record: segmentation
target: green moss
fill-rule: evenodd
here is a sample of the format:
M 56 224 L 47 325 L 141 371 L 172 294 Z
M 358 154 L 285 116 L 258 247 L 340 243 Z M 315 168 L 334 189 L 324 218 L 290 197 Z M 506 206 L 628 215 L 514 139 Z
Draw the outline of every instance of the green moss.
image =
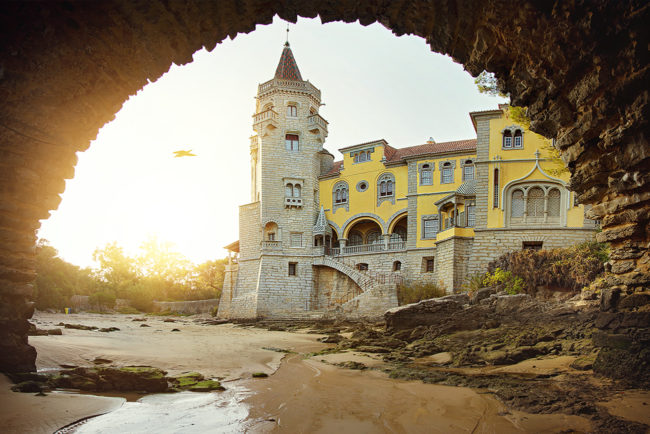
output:
M 186 390 L 197 392 L 204 392 L 216 390 L 220 390 L 221 391 L 226 389 L 221 385 L 219 381 L 213 380 L 204 380 L 199 382 L 187 388 Z

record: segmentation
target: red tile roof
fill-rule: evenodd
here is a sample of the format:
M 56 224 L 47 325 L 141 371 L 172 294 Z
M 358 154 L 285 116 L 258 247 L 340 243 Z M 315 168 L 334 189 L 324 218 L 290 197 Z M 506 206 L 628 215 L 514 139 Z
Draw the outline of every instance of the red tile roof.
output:
M 384 154 L 386 162 L 393 163 L 398 162 L 404 158 L 407 158 L 432 154 L 441 154 L 451 152 L 476 151 L 477 139 L 464 140 L 435 143 L 427 143 L 420 145 L 397 149 L 388 145 L 384 145 Z M 341 167 L 343 166 L 343 161 L 335 161 L 331 170 L 322 176 L 332 176 L 340 174 Z
M 385 156 L 387 161 L 391 162 L 395 162 L 405 158 L 428 154 L 435 154 L 459 151 L 472 151 L 476 149 L 476 139 L 464 140 L 435 143 L 435 142 L 398 149 L 386 146 Z
M 275 78 L 291 80 L 298 81 L 302 81 L 302 78 L 296 62 L 291 50 L 288 42 L 286 42 L 278 65 L 276 69 Z

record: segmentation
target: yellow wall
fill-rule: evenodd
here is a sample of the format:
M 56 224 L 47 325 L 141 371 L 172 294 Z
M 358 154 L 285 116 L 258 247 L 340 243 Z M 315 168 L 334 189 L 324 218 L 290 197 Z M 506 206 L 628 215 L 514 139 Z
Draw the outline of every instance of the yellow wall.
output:
M 381 162 L 384 154 L 384 146 L 374 146 L 374 151 L 371 155 L 370 161 L 355 164 L 348 151 L 344 155 L 344 168 L 338 178 L 320 180 L 320 200 L 325 209 L 330 209 L 326 214 L 329 221 L 333 222 L 342 230 L 343 224 L 352 216 L 363 213 L 368 213 L 377 215 L 386 222 L 392 215 L 401 210 L 406 212 L 407 206 L 406 194 L 408 190 L 407 179 L 407 165 L 387 167 Z M 377 182 L 379 177 L 388 172 L 392 173 L 395 178 L 395 205 L 386 199 L 377 207 Z M 349 212 L 340 207 L 333 213 L 332 191 L 335 184 L 342 180 L 348 182 L 349 196 Z M 368 189 L 363 192 L 359 192 L 356 187 L 360 181 L 367 181 Z M 340 238 L 344 238 L 347 234 L 338 234 Z
M 489 186 L 487 227 L 492 228 L 499 228 L 504 226 L 504 214 L 502 210 L 493 206 L 494 188 L 494 169 L 499 167 L 499 187 L 500 203 L 503 203 L 502 191 L 505 185 L 511 181 L 520 179 L 530 173 L 535 167 L 535 153 L 539 149 L 541 159 L 550 158 L 550 152 L 545 148 L 551 145 L 551 141 L 524 128 L 523 141 L 523 149 L 502 149 L 502 131 L 505 127 L 518 124 L 504 115 L 503 117 L 490 120 L 490 136 L 489 157 L 492 162 L 499 156 L 502 160 L 498 165 L 493 163 L 489 164 Z M 539 161 L 544 174 L 538 170 L 521 180 L 553 180 L 550 178 L 556 178 L 568 183 L 569 177 L 568 172 L 559 174 L 553 172 L 559 167 L 552 161 Z M 567 227 L 583 227 L 584 207 L 581 205 L 577 207 L 571 206 L 567 212 Z M 573 204 L 573 193 L 570 193 L 570 203 Z M 529 160 L 527 161 L 511 161 L 513 160 Z M 562 206 L 566 207 L 564 200 Z

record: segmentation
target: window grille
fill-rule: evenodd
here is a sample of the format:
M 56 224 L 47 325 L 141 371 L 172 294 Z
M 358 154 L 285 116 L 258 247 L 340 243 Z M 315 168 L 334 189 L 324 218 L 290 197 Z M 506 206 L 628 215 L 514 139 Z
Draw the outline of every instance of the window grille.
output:
M 512 194 L 511 213 L 511 217 L 516 218 L 523 217 L 525 208 L 523 191 L 519 190 L 515 190 Z
M 423 222 L 423 238 L 434 238 L 439 231 L 439 223 L 438 219 L 424 219 Z
M 544 213 L 544 193 L 542 189 L 538 187 L 534 187 L 528 191 L 528 198 L 526 206 L 527 215 L 530 217 L 543 217 Z
M 444 163 L 442 171 L 442 183 L 453 183 L 453 168 L 452 168 L 450 163 L 446 162 L 448 163 Z
M 288 275 L 290 276 L 294 276 L 296 275 L 297 263 L 291 262 L 288 265 Z
M 463 181 L 467 181 L 475 179 L 474 178 L 474 166 L 472 165 L 467 165 L 463 167 Z
M 499 205 L 499 170 L 495 168 L 494 173 L 494 188 L 493 207 L 498 209 Z
M 377 231 L 372 231 L 367 234 L 367 244 L 376 244 L 381 243 L 381 234 Z
M 431 170 L 429 169 L 423 169 L 421 172 L 421 185 L 432 185 L 433 183 L 433 175 Z
M 556 189 L 552 189 L 548 195 L 548 199 L 547 208 L 548 216 L 556 217 L 560 216 L 560 212 L 561 198 L 560 191 Z
M 523 148 L 523 136 L 521 131 L 519 130 L 517 130 L 514 135 L 514 148 Z
M 512 148 L 512 135 L 510 131 L 505 131 L 503 134 L 503 148 L 509 149 Z
M 467 227 L 475 227 L 476 220 L 475 207 L 475 206 L 470 205 L 468 206 L 467 207 L 466 213 L 467 223 Z
M 348 245 L 351 246 L 362 245 L 363 243 L 363 239 L 360 233 L 356 231 L 352 232 L 348 235 Z
M 425 272 L 433 272 L 434 270 L 434 259 L 432 258 L 428 258 L 426 259 L 425 260 Z

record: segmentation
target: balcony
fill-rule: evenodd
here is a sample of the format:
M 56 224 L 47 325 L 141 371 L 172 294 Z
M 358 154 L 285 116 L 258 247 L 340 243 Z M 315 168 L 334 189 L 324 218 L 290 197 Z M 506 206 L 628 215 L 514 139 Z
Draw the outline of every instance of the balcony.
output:
M 366 244 L 350 246 L 339 248 L 319 247 L 317 254 L 321 254 L 331 256 L 342 256 L 358 254 L 362 254 L 382 252 L 401 251 L 406 249 L 406 241 L 395 241 L 393 242 L 389 242 L 387 246 L 383 243 Z
M 264 250 L 279 250 L 282 248 L 281 241 L 271 240 L 265 240 L 261 241 L 261 248 Z
M 277 127 L 277 122 L 279 118 L 279 114 L 272 109 L 268 109 L 253 115 L 253 122 L 254 128 L 260 124 L 264 122 L 269 122 L 273 127 Z
M 328 122 L 322 117 L 318 114 L 314 114 L 308 117 L 309 131 L 313 133 L 317 133 L 322 130 L 327 136 L 327 130 Z
M 289 197 L 285 197 L 285 208 L 289 208 L 294 207 L 301 208 L 302 206 L 302 199 L 300 198 Z

